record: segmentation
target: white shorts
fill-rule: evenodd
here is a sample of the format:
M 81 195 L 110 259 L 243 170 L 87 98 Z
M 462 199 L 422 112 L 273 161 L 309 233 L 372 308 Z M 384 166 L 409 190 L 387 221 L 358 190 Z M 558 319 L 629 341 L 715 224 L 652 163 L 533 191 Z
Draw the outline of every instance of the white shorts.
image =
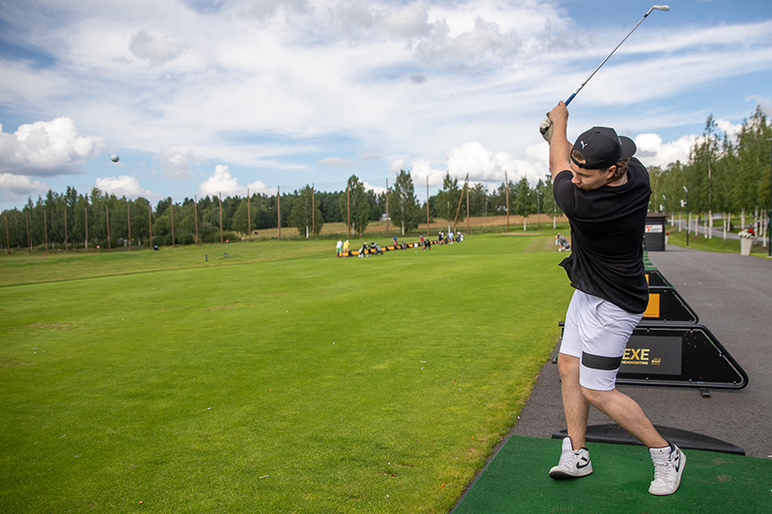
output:
M 615 388 L 616 377 L 620 367 L 625 348 L 632 332 L 642 318 L 642 314 L 632 314 L 606 300 L 575 290 L 567 312 L 560 351 L 560 353 L 580 358 L 580 383 L 583 387 L 594 390 L 609 391 Z

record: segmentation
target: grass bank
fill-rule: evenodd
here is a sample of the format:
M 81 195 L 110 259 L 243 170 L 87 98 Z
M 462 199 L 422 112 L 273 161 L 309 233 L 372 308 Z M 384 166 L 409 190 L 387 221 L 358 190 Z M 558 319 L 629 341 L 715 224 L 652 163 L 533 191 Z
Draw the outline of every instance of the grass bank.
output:
M 713 238 L 708 238 L 703 235 L 690 234 L 688 247 L 697 250 L 727 253 L 740 253 L 740 241 L 737 239 L 728 239 L 724 240 L 721 232 L 717 231 Z M 668 244 L 682 247 L 686 247 L 686 231 L 679 232 L 671 226 L 669 232 Z M 768 248 L 762 246 L 761 240 L 757 240 L 752 249 L 751 255 L 762 257 L 768 256 Z

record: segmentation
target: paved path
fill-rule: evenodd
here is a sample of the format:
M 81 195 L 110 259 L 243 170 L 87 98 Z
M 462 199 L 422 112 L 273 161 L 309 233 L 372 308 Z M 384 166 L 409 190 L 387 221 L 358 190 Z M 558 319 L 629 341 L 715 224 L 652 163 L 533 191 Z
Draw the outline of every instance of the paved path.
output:
M 749 376 L 748 386 L 741 391 L 711 390 L 711 398 L 703 398 L 697 388 L 623 386 L 619 389 L 637 400 L 654 424 L 701 433 L 742 447 L 750 457 L 772 457 L 772 259 L 700 251 L 668 245 L 666 252 L 649 252 L 649 258 L 700 317 L 700 324 L 706 325 Z M 556 364 L 548 362 L 544 367 L 512 433 L 518 435 L 549 438 L 553 432 L 565 428 L 560 395 L 560 383 Z M 589 425 L 612 423 L 607 417 L 595 409 L 591 409 Z

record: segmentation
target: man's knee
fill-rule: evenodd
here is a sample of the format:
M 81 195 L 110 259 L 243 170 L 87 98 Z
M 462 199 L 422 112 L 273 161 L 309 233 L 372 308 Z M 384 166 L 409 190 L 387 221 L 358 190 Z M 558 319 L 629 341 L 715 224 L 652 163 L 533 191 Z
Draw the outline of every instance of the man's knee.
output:
M 583 396 L 585 397 L 590 404 L 597 408 L 601 408 L 611 397 L 614 390 L 596 390 L 587 388 L 583 386 L 581 388 Z
M 559 354 L 558 361 L 558 370 L 562 380 L 574 378 L 578 381 L 580 368 L 580 362 L 578 358 L 567 354 Z

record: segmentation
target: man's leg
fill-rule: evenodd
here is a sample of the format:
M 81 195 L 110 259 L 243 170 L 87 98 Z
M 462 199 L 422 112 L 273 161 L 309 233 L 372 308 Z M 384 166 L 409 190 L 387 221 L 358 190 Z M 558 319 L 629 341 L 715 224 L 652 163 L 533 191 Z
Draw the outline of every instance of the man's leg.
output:
M 558 464 L 550 469 L 549 476 L 554 479 L 566 479 L 583 477 L 592 473 L 592 467 L 588 450 L 584 448 L 589 406 L 588 400 L 584 397 L 579 381 L 579 361 L 577 357 L 561 353 L 558 360 L 561 379 L 562 395 L 566 420 L 568 428 L 568 437 L 563 439 L 560 460 Z
M 638 439 L 649 448 L 658 448 L 668 446 L 668 444 L 656 430 L 639 405 L 633 399 L 616 389 L 608 391 L 598 391 L 581 387 L 582 392 L 588 402 L 605 414 L 620 426 Z
M 579 380 L 580 364 L 579 358 L 565 354 L 559 354 L 558 365 L 560 374 L 563 405 L 567 426 L 567 432 L 572 442 L 573 449 L 577 450 L 585 446 L 585 440 L 590 403 L 583 393 Z
M 568 432 L 562 443 L 560 462 L 550 469 L 549 476 L 554 479 L 575 478 L 586 476 L 592 473 L 592 467 L 588 450 L 584 448 L 589 408 L 589 402 L 583 395 L 580 383 L 580 364 L 579 357 L 582 353 L 581 327 L 578 322 L 587 301 L 588 296 L 576 290 L 570 303 L 566 316 L 558 363 L 561 379 L 562 397 Z
M 686 457 L 677 446 L 671 444 L 664 440 L 651 423 L 638 404 L 631 398 L 615 389 L 608 391 L 600 391 L 588 389 L 583 387 L 582 390 L 591 404 L 603 412 L 647 446 L 655 468 L 655 477 L 649 488 L 649 493 L 660 496 L 674 494 L 679 487 L 686 461 Z

